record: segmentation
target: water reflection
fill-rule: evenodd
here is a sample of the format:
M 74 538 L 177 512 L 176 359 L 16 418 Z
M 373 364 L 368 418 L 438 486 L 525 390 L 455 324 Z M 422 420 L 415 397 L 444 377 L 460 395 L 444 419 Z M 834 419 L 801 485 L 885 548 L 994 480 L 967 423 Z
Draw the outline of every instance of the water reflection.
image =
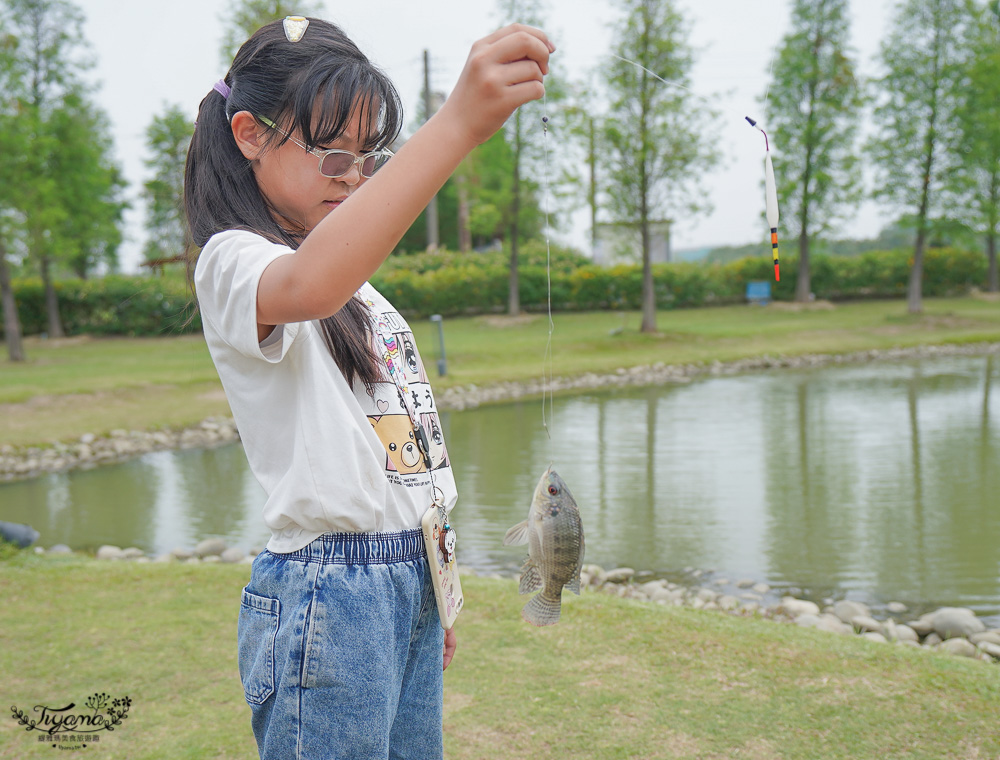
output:
M 707 379 L 692 384 L 596 393 L 556 400 L 546 434 L 539 400 L 441 415 L 462 496 L 456 516 L 463 563 L 482 571 L 515 571 L 524 550 L 501 546 L 505 530 L 525 517 L 535 483 L 551 462 L 574 491 L 585 522 L 588 561 L 672 573 L 689 566 L 801 589 L 815 596 L 848 596 L 876 603 L 891 600 L 968 605 L 990 615 L 1000 611 L 1000 432 L 992 389 L 1000 362 L 994 356 L 880 364 Z M 43 546 L 61 542 L 80 548 L 110 543 L 160 552 L 216 534 L 241 547 L 262 546 L 268 536 L 259 522 L 263 496 L 238 445 L 205 451 L 161 452 L 124 465 L 0 486 L 0 519 L 30 523 L 43 534 Z

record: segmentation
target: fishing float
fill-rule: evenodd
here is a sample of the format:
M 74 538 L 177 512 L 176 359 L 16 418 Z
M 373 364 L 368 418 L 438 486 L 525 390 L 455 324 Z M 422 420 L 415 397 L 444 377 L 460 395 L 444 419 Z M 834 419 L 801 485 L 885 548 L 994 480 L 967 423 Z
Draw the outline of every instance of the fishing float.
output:
M 774 266 L 775 282 L 780 281 L 778 238 L 777 231 L 779 216 L 776 186 L 772 161 L 769 149 L 769 141 L 765 131 L 754 120 L 747 116 L 746 121 L 764 135 L 765 141 L 765 185 L 766 217 L 770 229 L 772 250 Z

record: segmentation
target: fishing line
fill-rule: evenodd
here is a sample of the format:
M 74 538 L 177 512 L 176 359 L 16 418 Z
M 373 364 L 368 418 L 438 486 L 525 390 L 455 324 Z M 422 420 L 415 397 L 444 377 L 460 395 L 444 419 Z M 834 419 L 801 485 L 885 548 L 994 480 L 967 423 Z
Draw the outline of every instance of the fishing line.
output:
M 548 337 L 543 362 L 542 423 L 550 443 L 552 438 L 545 413 L 546 394 L 547 390 L 549 401 L 549 420 L 554 417 L 553 405 L 554 401 L 552 385 L 554 369 L 554 364 L 552 350 L 552 340 L 554 329 L 552 314 L 551 283 L 550 217 L 549 210 L 549 169 L 548 132 L 547 93 L 543 98 L 543 114 L 542 119 L 544 167 L 543 178 L 543 208 L 545 220 L 547 299 Z
M 768 83 L 765 92 L 765 97 L 763 103 L 762 110 L 766 115 L 766 106 L 768 101 L 770 88 L 772 81 L 773 68 L 777 52 L 777 45 L 772 50 L 772 54 L 768 72 Z
M 666 80 L 654 72 L 638 63 L 621 57 L 612 53 L 610 55 L 618 60 L 634 66 L 648 73 L 660 81 L 665 84 L 683 89 L 695 95 L 694 91 L 687 87 L 676 82 Z

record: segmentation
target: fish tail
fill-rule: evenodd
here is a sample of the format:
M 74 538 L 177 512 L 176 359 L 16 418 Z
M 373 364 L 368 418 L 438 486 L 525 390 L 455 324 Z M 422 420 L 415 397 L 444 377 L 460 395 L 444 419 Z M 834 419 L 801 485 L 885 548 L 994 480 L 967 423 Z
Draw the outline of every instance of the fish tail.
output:
M 560 617 L 561 607 L 561 595 L 553 597 L 546 596 L 543 592 L 530 599 L 522 611 L 522 619 L 536 626 L 545 626 L 557 623 Z

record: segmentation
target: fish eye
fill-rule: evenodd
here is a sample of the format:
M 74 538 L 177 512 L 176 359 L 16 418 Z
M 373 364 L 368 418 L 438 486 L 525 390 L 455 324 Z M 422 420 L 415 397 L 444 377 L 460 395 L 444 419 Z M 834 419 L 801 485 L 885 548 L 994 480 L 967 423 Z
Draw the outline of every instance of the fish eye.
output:
M 558 494 L 559 492 L 559 488 L 554 485 L 550 485 L 548 488 L 548 492 L 549 494 L 554 496 Z

